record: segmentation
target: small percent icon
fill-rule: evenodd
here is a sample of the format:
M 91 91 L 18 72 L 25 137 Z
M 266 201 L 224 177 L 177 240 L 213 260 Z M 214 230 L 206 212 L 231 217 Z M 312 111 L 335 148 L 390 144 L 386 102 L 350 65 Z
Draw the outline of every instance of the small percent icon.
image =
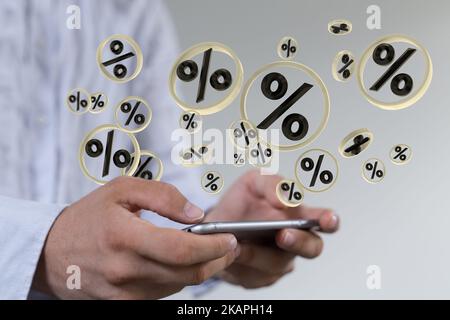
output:
M 184 166 L 189 167 L 201 165 L 207 162 L 212 150 L 207 146 L 195 146 L 187 149 L 181 152 L 180 156 L 181 158 L 181 164 Z
M 95 93 L 91 95 L 91 105 L 90 112 L 93 113 L 99 113 L 103 111 L 107 104 L 108 99 L 107 98 L 103 93 Z
M 243 153 L 234 153 L 234 165 L 237 167 L 242 167 L 245 163 L 245 158 Z
M 159 181 L 162 175 L 163 169 L 163 165 L 160 159 L 151 152 L 150 151 L 142 150 L 140 156 L 139 163 L 137 169 L 133 175 L 135 177 L 139 177 L 144 179 L 149 180 Z M 132 155 L 132 162 L 134 162 L 134 155 Z
M 352 25 L 349 21 L 343 20 L 335 20 L 331 22 L 328 25 L 329 32 L 336 35 L 344 35 L 350 33 L 352 29 Z
M 342 51 L 337 54 L 337 55 L 333 63 L 333 68 L 332 72 L 335 79 L 335 80 L 340 81 L 347 81 L 353 73 L 354 71 L 354 61 L 355 63 L 354 57 L 352 53 L 348 51 Z M 343 66 L 339 66 L 342 62 Z
M 385 173 L 385 168 L 384 164 L 381 160 L 373 158 L 366 161 L 363 166 L 363 177 L 367 182 L 372 183 L 377 183 L 384 179 Z
M 249 122 L 245 120 L 241 120 L 233 123 L 230 127 L 232 131 L 232 139 L 236 146 L 243 148 L 248 148 L 254 145 L 257 141 L 257 136 L 258 138 L 257 132 L 253 125 Z
M 259 167 L 260 166 L 266 166 L 271 161 L 273 152 L 271 148 L 269 147 L 265 147 L 259 142 L 258 142 L 255 147 L 254 149 L 250 150 L 251 160 L 253 161 L 250 161 L 251 164 Z
M 132 80 L 138 75 L 142 68 L 143 61 L 142 52 L 138 44 L 131 38 L 125 35 L 117 34 L 109 37 L 100 44 L 97 50 L 97 62 L 103 74 L 112 81 L 123 83 Z M 131 65 L 135 62 L 134 71 L 130 76 L 126 63 Z M 130 47 L 132 51 L 124 52 L 125 46 Z M 103 62 L 104 56 L 108 56 L 107 60 Z M 108 71 L 112 66 L 112 74 Z
M 186 130 L 190 133 L 194 133 L 195 132 L 201 127 L 202 121 L 201 115 L 198 113 L 193 111 L 191 112 L 186 112 L 181 115 L 180 120 L 180 127 Z
M 379 91 L 392 77 L 392 80 L 390 84 L 391 90 L 396 96 L 406 96 L 413 90 L 413 80 L 410 75 L 403 73 L 395 74 L 412 56 L 417 50 L 413 48 L 408 48 L 398 59 L 394 61 L 395 57 L 395 50 L 393 46 L 387 43 L 382 43 L 375 48 L 372 56 L 374 61 L 377 65 L 384 66 L 391 65 L 385 72 L 369 89 L 373 91 Z
M 350 158 L 358 155 L 368 148 L 371 143 L 372 143 L 373 139 L 373 134 L 369 130 L 364 128 L 365 129 L 359 129 L 352 132 L 343 139 L 339 147 L 339 151 L 342 156 L 346 158 Z
M 204 174 L 201 181 L 202 187 L 207 193 L 215 194 L 220 192 L 223 187 L 224 183 L 224 182 L 223 178 L 220 173 L 213 171 L 209 171 Z
M 328 190 L 336 181 L 338 173 L 338 168 L 336 159 L 327 151 L 318 149 L 313 149 L 302 154 L 297 161 L 296 170 L 297 179 L 304 188 L 312 192 L 322 192 Z
M 278 46 L 278 54 L 282 59 L 286 59 L 289 60 L 293 59 L 296 54 L 298 46 L 297 42 L 294 38 L 290 37 L 285 37 L 283 38 L 282 38 Z
M 107 137 L 106 146 L 104 147 L 103 143 L 98 139 L 92 139 L 87 142 L 85 146 L 85 151 L 88 156 L 92 158 L 96 158 L 104 154 L 102 174 L 102 178 L 103 178 L 109 175 L 111 163 L 111 157 L 113 162 L 116 167 L 121 169 L 125 168 L 130 165 L 132 161 L 130 153 L 126 149 L 121 149 L 112 154 L 112 150 L 114 138 L 114 130 L 109 130 Z
M 91 105 L 90 98 L 90 96 L 85 89 L 78 88 L 73 90 L 68 94 L 67 101 L 67 105 L 70 111 L 76 114 L 82 114 L 88 111 Z
M 312 84 L 304 83 L 299 87 L 256 127 L 259 129 L 267 129 L 276 121 L 310 90 L 314 87 Z M 271 100 L 278 100 L 284 97 L 288 89 L 288 83 L 285 77 L 281 74 L 277 72 L 271 72 L 264 77 L 261 83 L 261 90 L 265 97 Z M 303 139 L 307 134 L 309 127 L 308 120 L 303 115 L 296 113 L 292 113 L 285 118 L 282 123 L 282 131 L 285 137 L 290 140 L 295 141 Z M 276 83 L 276 90 L 273 89 L 273 84 Z M 298 125 L 295 131 L 294 128 L 294 124 Z
M 116 109 L 115 118 L 116 116 L 116 121 L 120 128 L 125 131 L 131 133 L 135 133 L 139 132 L 143 130 L 147 127 L 150 122 L 152 116 L 152 112 L 150 108 L 146 102 L 142 99 L 138 97 L 129 97 L 119 103 Z M 146 114 L 137 111 L 146 108 Z M 120 118 L 125 115 L 125 122 Z
M 289 207 L 296 207 L 300 205 L 303 201 L 304 196 L 301 190 L 294 181 L 288 180 L 282 180 L 277 186 L 276 193 L 279 200 L 284 204 Z
M 196 99 L 196 103 L 202 102 L 205 98 L 206 85 L 207 81 L 210 64 L 211 57 L 213 49 L 210 48 L 203 52 L 203 58 L 202 67 L 200 73 L 197 95 Z M 222 91 L 226 90 L 231 86 L 232 82 L 232 75 L 227 69 L 221 68 L 212 73 L 209 79 L 210 84 L 214 89 L 218 91 Z M 176 72 L 179 79 L 185 82 L 189 82 L 194 80 L 198 74 L 198 66 L 196 62 L 192 60 L 187 60 L 180 63 L 178 67 Z
M 407 163 L 411 160 L 412 156 L 412 152 L 411 148 L 407 145 L 403 144 L 399 144 L 394 146 L 391 150 L 390 154 L 390 158 L 393 163 L 397 165 L 402 165 Z

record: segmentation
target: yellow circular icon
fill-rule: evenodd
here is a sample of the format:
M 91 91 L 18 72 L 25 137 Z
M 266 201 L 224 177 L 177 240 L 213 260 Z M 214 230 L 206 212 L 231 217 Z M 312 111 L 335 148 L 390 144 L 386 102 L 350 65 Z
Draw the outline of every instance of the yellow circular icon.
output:
M 91 94 L 91 105 L 89 109 L 90 114 L 91 113 L 96 114 L 100 113 L 105 110 L 108 104 L 108 98 L 104 93 L 98 92 L 96 93 Z
M 283 180 L 278 183 L 276 189 L 276 193 L 278 198 L 285 206 L 290 207 L 296 207 L 300 206 L 303 202 L 304 196 L 302 189 L 298 187 L 296 181 L 287 180 Z
M 331 34 L 336 35 L 345 35 L 349 34 L 352 30 L 352 24 L 350 21 L 342 19 L 337 19 L 328 23 L 328 30 Z
M 80 164 L 83 174 L 90 179 L 95 182 L 102 185 L 108 182 L 114 178 L 123 175 L 132 176 L 138 167 L 139 161 L 135 159 L 133 160 L 131 155 L 134 154 L 139 160 L 140 156 L 140 147 L 134 135 L 129 133 L 124 132 L 114 125 L 102 125 L 89 132 L 80 144 L 79 157 Z M 134 150 L 131 152 L 125 149 L 114 150 L 114 140 L 115 135 L 126 135 L 133 146 Z M 101 168 L 102 173 L 100 177 L 92 173 L 89 169 L 86 162 L 86 157 L 93 161 L 95 160 L 94 169 Z M 123 169 L 129 167 L 128 171 L 124 172 Z M 103 139 L 99 139 L 99 135 L 103 135 Z M 100 165 L 96 162 L 101 160 Z
M 243 79 L 243 68 L 239 59 L 232 49 L 220 43 L 213 42 L 199 43 L 182 53 L 174 65 L 170 74 L 169 85 L 170 93 L 177 104 L 183 111 L 195 111 L 202 115 L 209 115 L 220 111 L 227 107 L 238 95 L 242 85 Z M 177 79 L 185 83 L 198 79 L 196 103 L 188 103 L 179 96 L 176 87 Z M 230 71 L 224 68 L 215 69 L 209 75 L 210 61 L 214 52 L 225 54 L 233 60 L 235 67 L 235 75 L 232 75 Z M 203 107 L 199 105 L 205 98 L 208 83 L 214 90 L 219 92 L 223 91 L 227 94 L 215 102 Z M 201 67 L 192 59 L 200 54 L 204 54 Z
M 241 99 L 241 117 L 245 120 L 255 123 L 260 123 L 255 127 L 262 132 L 258 134 L 260 140 L 270 144 L 273 148 L 282 151 L 290 151 L 298 149 L 307 145 L 314 141 L 323 131 L 328 121 L 330 110 L 330 101 L 328 91 L 322 80 L 316 72 L 304 65 L 296 62 L 288 61 L 279 61 L 264 66 L 255 72 L 245 85 Z M 322 107 L 320 122 L 312 134 L 308 134 L 311 130 L 309 122 L 307 118 L 301 114 L 293 112 L 285 115 L 300 99 L 304 99 L 310 92 L 318 92 L 322 101 L 320 103 Z M 255 121 L 249 117 L 249 109 L 252 107 L 261 110 L 261 104 L 249 103 L 249 94 L 256 80 L 263 75 L 262 82 L 258 81 L 256 85 L 267 99 L 273 101 L 283 100 L 280 102 L 273 102 L 279 106 L 275 108 L 271 107 L 270 113 L 261 121 Z M 299 86 L 295 86 L 292 93 L 288 94 L 288 82 L 285 76 L 279 72 L 271 71 L 278 68 L 284 68 L 288 71 L 295 73 L 301 72 L 301 74 L 306 76 L 311 83 L 305 82 Z M 280 126 L 274 125 L 280 118 L 284 118 L 280 127 L 284 137 L 288 142 L 287 143 L 268 141 L 263 132 L 267 133 L 270 128 L 278 130 Z M 318 114 L 318 110 L 315 107 L 313 114 Z M 277 84 L 275 90 L 273 84 Z
M 390 155 L 391 162 L 397 165 L 403 165 L 409 163 L 412 157 L 412 148 L 405 144 L 398 144 L 391 148 Z
M 373 105 L 386 110 L 399 110 L 409 107 L 422 98 L 431 83 L 433 71 L 431 58 L 427 49 L 413 39 L 403 35 L 392 35 L 381 38 L 368 47 L 362 55 L 358 68 L 358 81 L 360 89 L 364 97 Z M 402 66 L 418 52 L 422 53 L 424 60 L 425 70 L 422 82 L 415 91 L 414 80 L 410 75 L 401 71 Z M 378 79 L 374 82 L 369 84 L 371 88 L 367 89 L 364 80 L 365 72 L 369 58 L 372 58 L 375 64 L 386 69 Z M 402 98 L 398 101 L 392 102 L 384 101 L 373 96 L 368 91 L 377 92 L 389 82 L 390 84 L 390 90 L 396 96 Z M 396 59 L 396 51 L 392 44 L 405 44 L 412 47 L 408 48 Z
M 115 113 L 115 119 L 116 123 L 120 129 L 126 132 L 131 133 L 137 133 L 142 131 L 146 129 L 150 123 L 152 116 L 152 111 L 150 107 L 147 102 L 143 99 L 135 96 L 131 96 L 126 98 L 119 103 L 116 108 Z
M 385 176 L 386 172 L 385 166 L 383 162 L 380 160 L 376 158 L 371 158 L 364 163 L 362 169 L 362 175 L 363 177 L 367 182 L 375 184 L 383 180 Z
M 298 159 L 296 163 L 296 169 L 295 171 L 296 177 L 303 189 L 317 193 L 326 191 L 332 187 L 337 180 L 339 173 L 339 169 L 337 160 L 332 154 L 325 150 L 319 149 L 312 149 L 302 154 Z
M 80 115 L 85 113 L 88 112 L 91 106 L 91 96 L 85 89 L 79 88 L 77 88 L 70 91 L 67 96 L 66 104 L 69 109 L 72 113 Z
M 356 65 L 354 56 L 351 52 L 347 50 L 343 50 L 337 54 L 333 62 L 332 67 L 332 75 L 336 81 L 344 82 L 348 81 L 353 74 L 355 69 L 355 65 Z
M 277 50 L 278 56 L 283 59 L 288 60 L 292 60 L 296 55 L 299 49 L 299 47 L 297 41 L 292 37 L 286 36 L 281 39 L 278 45 Z
M 221 174 L 215 171 L 209 171 L 203 174 L 201 181 L 201 184 L 204 191 L 211 194 L 215 194 L 219 193 L 222 189 L 224 185 L 224 180 Z
M 136 78 L 141 71 L 143 66 L 143 55 L 140 47 L 134 39 L 126 35 L 120 34 L 115 34 L 102 41 L 97 49 L 97 63 L 103 75 L 107 78 L 118 83 L 125 83 Z
M 159 181 L 163 174 L 163 164 L 160 158 L 150 151 L 146 150 L 140 150 L 140 157 L 136 171 L 133 174 L 133 176 L 148 180 Z M 134 163 L 134 154 L 131 154 L 132 159 L 132 163 Z
M 358 155 L 367 149 L 373 141 L 374 137 L 371 131 L 365 128 L 359 129 L 352 132 L 345 137 L 342 141 L 339 147 L 339 152 L 343 158 L 350 158 Z
M 202 127 L 202 123 L 203 123 L 202 117 L 198 112 L 194 111 L 190 111 L 188 112 L 183 112 L 179 120 L 180 128 L 184 129 L 191 134 L 196 132 Z

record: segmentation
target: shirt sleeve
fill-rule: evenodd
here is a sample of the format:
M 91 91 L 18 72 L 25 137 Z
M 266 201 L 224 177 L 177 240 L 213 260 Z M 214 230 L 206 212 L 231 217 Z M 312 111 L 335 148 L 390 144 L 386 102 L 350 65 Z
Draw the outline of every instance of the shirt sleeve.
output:
M 0 196 L 0 241 L 1 245 L 0 264 L 0 299 L 27 299 L 42 249 L 48 233 L 59 213 L 64 209 L 65 205 L 54 205 L 14 199 Z

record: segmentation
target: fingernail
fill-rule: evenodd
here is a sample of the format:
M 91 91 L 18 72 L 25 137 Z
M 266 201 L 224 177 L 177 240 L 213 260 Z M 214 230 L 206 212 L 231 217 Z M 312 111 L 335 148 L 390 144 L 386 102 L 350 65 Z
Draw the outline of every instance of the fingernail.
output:
M 289 247 L 293 245 L 295 241 L 295 239 L 291 232 L 285 232 L 285 233 L 283 237 L 283 244 Z
M 200 209 L 200 208 L 189 202 L 187 202 L 184 208 L 184 213 L 189 219 L 198 220 L 202 218 L 203 218 L 204 214 L 203 210 Z
M 234 252 L 235 254 L 235 258 L 239 257 L 239 256 L 241 252 L 241 247 L 238 245 L 235 250 Z
M 337 215 L 333 215 L 331 218 L 331 220 L 330 225 L 332 229 L 337 228 L 339 221 L 339 219 Z
M 230 246 L 231 250 L 235 250 L 236 249 L 238 244 L 237 240 L 235 236 L 231 236 L 230 239 Z

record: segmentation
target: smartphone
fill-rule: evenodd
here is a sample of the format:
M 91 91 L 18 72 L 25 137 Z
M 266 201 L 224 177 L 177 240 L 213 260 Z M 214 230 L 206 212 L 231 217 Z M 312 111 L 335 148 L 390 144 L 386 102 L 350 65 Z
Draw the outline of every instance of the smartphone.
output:
M 213 222 L 197 224 L 184 229 L 182 230 L 198 234 L 233 233 L 240 242 L 249 242 L 265 244 L 271 243 L 275 243 L 275 236 L 277 231 L 288 228 L 290 229 L 311 230 L 319 230 L 319 222 L 316 220 L 278 220 L 274 221 L 245 221 L 223 222 Z

